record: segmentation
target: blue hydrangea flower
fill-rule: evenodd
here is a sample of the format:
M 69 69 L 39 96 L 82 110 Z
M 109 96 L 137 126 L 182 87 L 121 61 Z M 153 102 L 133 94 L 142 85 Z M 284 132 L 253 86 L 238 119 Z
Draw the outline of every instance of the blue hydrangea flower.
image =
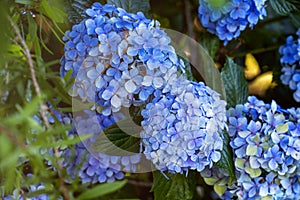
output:
M 164 31 L 160 29 L 158 22 L 147 19 L 141 12 L 134 14 L 128 13 L 124 10 L 111 5 L 103 5 L 99 3 L 94 3 L 92 8 L 86 10 L 86 18 L 81 22 L 73 26 L 71 31 L 67 31 L 64 40 L 66 41 L 64 55 L 61 60 L 61 75 L 65 76 L 67 72 L 72 71 L 72 76 L 76 78 L 71 95 L 74 97 L 78 97 L 84 102 L 96 102 L 102 109 L 101 114 L 108 116 L 112 113 L 116 113 L 123 107 L 129 107 L 134 104 L 139 103 L 144 103 L 155 90 L 163 90 L 168 93 L 166 85 L 171 81 L 169 77 L 176 78 L 179 70 L 184 68 L 183 62 L 177 57 L 174 49 L 170 44 L 171 40 Z
M 244 31 L 248 27 L 253 28 L 257 24 L 259 19 L 261 19 L 266 15 L 265 4 L 266 0 L 223 0 L 219 1 L 207 0 L 199 0 L 200 5 L 198 9 L 198 13 L 201 24 L 206 28 L 209 32 L 218 36 L 220 40 L 223 40 L 225 45 L 230 41 L 237 38 L 243 30 Z
M 4 200 L 28 200 L 26 199 L 35 200 L 50 200 L 50 196 L 46 194 L 39 194 L 33 197 L 28 198 L 27 195 L 27 193 L 35 192 L 45 189 L 45 188 L 44 184 L 41 184 L 37 185 L 30 185 L 27 189 L 26 187 L 26 192 L 24 192 L 22 189 L 22 192 L 20 190 L 16 189 L 14 190 L 12 195 L 6 196 L 5 195 Z M 22 194 L 21 193 L 26 193 L 24 194 L 20 195 Z M 63 198 L 58 198 L 61 199 Z M 28 188 L 28 192 L 27 191 Z M 27 198 L 24 198 L 25 197 Z
M 237 105 L 235 109 L 231 108 L 227 111 L 227 115 L 229 127 L 230 143 L 233 151 L 237 182 L 233 188 L 227 190 L 237 195 L 238 199 L 259 199 L 263 198 L 282 199 L 298 199 L 300 194 L 299 185 L 300 156 L 299 125 L 300 110 L 293 108 L 285 110 L 281 108 L 274 101 L 270 104 L 266 104 L 252 96 L 248 98 L 248 102 L 243 105 Z
M 95 113 L 91 111 L 85 111 L 86 115 L 82 114 L 82 115 L 76 117 L 73 121 L 76 127 L 71 131 L 69 133 L 69 137 L 81 136 L 86 134 L 93 133 L 92 137 L 82 142 L 77 143 L 71 148 L 67 148 L 62 151 L 62 156 L 64 159 L 63 165 L 70 177 L 71 181 L 78 175 L 83 183 L 96 183 L 111 182 L 116 180 L 120 180 L 124 178 L 124 171 L 129 172 L 135 172 L 137 164 L 140 162 L 141 154 L 138 154 L 126 156 L 120 156 L 108 155 L 100 151 L 92 151 L 92 149 L 86 147 L 91 147 L 96 140 L 102 132 L 104 130 L 108 127 L 116 122 L 116 120 L 121 120 L 113 116 L 106 116 L 98 114 L 96 116 Z
M 217 162 L 221 156 L 220 152 L 223 148 L 223 144 L 220 133 L 225 127 L 226 116 L 225 113 L 225 101 L 220 100 L 219 94 L 212 90 L 201 82 L 199 83 L 191 82 L 185 79 L 181 79 L 171 86 L 170 93 L 164 94 L 154 99 L 151 103 L 147 104 L 145 109 L 141 112 L 144 118 L 142 122 L 143 131 L 141 133 L 142 140 L 144 147 L 144 153 L 147 159 L 151 160 L 158 170 L 162 171 L 166 170 L 172 173 L 179 173 L 188 172 L 189 169 L 194 169 L 200 172 L 207 166 L 212 167 L 213 163 Z
M 286 39 L 286 44 L 281 46 L 279 49 L 279 52 L 281 55 L 280 61 L 282 65 L 282 71 L 281 69 L 282 74 L 280 77 L 281 80 L 284 85 L 288 85 L 290 89 L 294 91 L 293 96 L 295 100 L 295 101 L 300 102 L 300 30 L 299 28 L 297 32 L 297 36 L 296 40 L 293 36 L 288 36 Z

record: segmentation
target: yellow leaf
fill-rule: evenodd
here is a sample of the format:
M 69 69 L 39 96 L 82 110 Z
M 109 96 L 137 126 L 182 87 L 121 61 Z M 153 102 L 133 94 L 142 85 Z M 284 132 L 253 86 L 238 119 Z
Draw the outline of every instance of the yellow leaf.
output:
M 245 75 L 246 79 L 250 80 L 254 78 L 261 73 L 261 71 L 258 63 L 255 58 L 252 54 L 248 54 L 246 55 L 245 66 Z
M 254 80 L 248 84 L 249 90 L 249 94 L 252 95 L 264 96 L 267 90 L 271 87 L 275 86 L 275 83 L 272 83 L 273 78 L 273 74 L 270 70 L 269 72 L 264 73 L 259 76 Z

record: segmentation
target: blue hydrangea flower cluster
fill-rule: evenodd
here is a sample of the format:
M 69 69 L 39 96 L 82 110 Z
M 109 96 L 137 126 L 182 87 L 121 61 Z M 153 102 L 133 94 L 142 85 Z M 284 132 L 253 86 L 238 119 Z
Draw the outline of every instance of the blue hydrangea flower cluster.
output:
M 101 114 L 108 116 L 113 112 L 118 112 L 122 106 L 127 107 L 136 104 L 145 102 L 152 93 L 156 90 L 162 90 L 168 82 L 170 77 L 175 78 L 172 74 L 176 74 L 179 70 L 184 68 L 184 64 L 177 56 L 174 49 L 170 44 L 171 41 L 167 34 L 159 28 L 158 22 L 149 20 L 144 17 L 143 13 L 131 14 L 120 8 L 110 5 L 102 5 L 99 3 L 94 3 L 91 9 L 87 9 L 86 13 L 87 17 L 81 22 L 73 27 L 71 31 L 67 31 L 64 40 L 67 42 L 64 49 L 65 53 L 61 61 L 61 73 L 64 77 L 67 72 L 71 70 L 76 78 L 72 94 L 74 96 L 79 96 L 82 101 L 96 102 L 98 106 L 102 107 Z
M 288 85 L 290 89 L 294 91 L 293 96 L 295 100 L 295 101 L 300 102 L 300 29 L 298 29 L 297 34 L 298 39 L 296 39 L 292 36 L 287 37 L 286 40 L 286 44 L 281 46 L 279 49 L 279 52 L 281 55 L 280 61 L 283 66 L 282 70 L 282 74 L 280 77 L 281 80 L 284 85 Z
M 220 40 L 223 40 L 225 45 L 231 40 L 236 38 L 248 27 L 253 28 L 257 24 L 259 19 L 261 19 L 266 15 L 265 4 L 266 0 L 222 0 L 218 1 L 214 0 L 199 0 L 200 5 L 198 11 L 199 18 L 201 23 L 209 32 L 218 36 Z
M 252 96 L 248 98 L 248 102 L 243 105 L 238 105 L 234 108 L 228 109 L 228 116 L 229 132 L 231 139 L 230 144 L 234 152 L 234 161 L 236 170 L 237 182 L 237 188 L 231 192 L 236 193 L 239 199 L 260 199 L 264 198 L 283 199 L 299 199 L 300 191 L 300 178 L 299 174 L 300 170 L 300 115 L 300 109 L 293 108 L 285 110 L 280 108 L 274 101 L 270 104 L 266 104 Z
M 63 165 L 66 169 L 72 180 L 67 181 L 72 181 L 78 175 L 83 183 L 96 183 L 111 182 L 116 180 L 120 180 L 124 178 L 124 171 L 129 172 L 136 172 L 136 166 L 140 161 L 141 154 L 137 154 L 130 156 L 114 156 L 105 154 L 101 152 L 93 151 L 85 146 L 85 142 L 80 142 L 72 146 L 74 148 L 67 148 L 62 152 L 62 156 L 64 159 Z M 68 133 L 70 138 L 78 136 L 79 131 L 81 136 L 85 133 L 91 133 L 91 131 L 99 130 L 98 125 L 103 130 L 116 122 L 114 117 L 111 116 L 109 117 L 99 114 L 94 116 L 93 112 L 86 112 L 86 116 L 80 115 L 82 116 L 75 117 L 74 122 L 78 126 Z M 94 133 L 92 137 L 88 142 L 90 146 L 101 133 L 96 134 Z M 91 120 L 95 116 L 98 120 Z M 89 123 L 92 121 L 94 123 Z
M 164 95 L 159 95 L 150 102 L 142 112 L 144 119 L 142 122 L 143 129 L 141 133 L 142 141 L 145 148 L 144 153 L 147 159 L 151 160 L 154 164 L 156 168 L 162 171 L 166 170 L 172 173 L 187 173 L 190 168 L 200 172 L 207 166 L 212 167 L 213 163 L 218 161 L 221 156 L 220 152 L 223 146 L 223 142 L 220 136 L 221 130 L 225 128 L 226 118 L 225 101 L 220 100 L 219 94 L 212 90 L 201 82 L 199 83 L 193 82 L 183 79 L 179 79 L 176 84 L 172 85 L 170 92 Z
M 25 190 L 20 191 L 17 189 L 14 190 L 12 195 L 6 196 L 2 199 L 7 200 L 28 200 L 26 199 L 35 200 L 50 200 L 50 196 L 46 194 L 40 194 L 34 197 L 30 197 L 30 198 L 27 197 L 27 193 L 35 192 L 41 190 L 45 189 L 45 186 L 42 184 L 38 184 L 40 185 L 30 185 L 28 189 L 27 187 L 25 192 Z
M 98 3 L 94 3 L 91 9 L 86 10 L 87 17 L 81 22 L 73 27 L 71 31 L 66 32 L 66 38 L 65 53 L 61 61 L 61 76 L 72 72 L 72 76 L 76 78 L 71 95 L 79 98 L 84 102 L 96 103 L 99 108 L 94 109 L 99 113 L 92 115 L 98 119 L 92 121 L 90 117 L 75 117 L 77 133 L 72 134 L 88 133 L 93 132 L 93 137 L 88 141 L 89 145 L 93 144 L 99 131 L 90 131 L 94 128 L 104 130 L 110 125 L 118 121 L 115 117 L 122 107 L 128 107 L 147 103 L 152 99 L 151 103 L 147 104 L 145 109 L 142 113 L 144 120 L 142 124 L 144 130 L 141 133 L 146 157 L 153 162 L 158 169 L 162 171 L 167 170 L 172 173 L 181 173 L 186 172 L 190 169 L 201 171 L 207 166 L 212 167 L 213 163 L 219 161 L 223 143 L 219 133 L 225 128 L 226 116 L 225 101 L 220 100 L 220 95 L 203 84 L 187 81 L 184 75 L 185 71 L 183 61 L 178 58 L 174 49 L 170 44 L 171 40 L 164 31 L 159 28 L 158 22 L 146 19 L 142 13 L 132 14 L 126 12 L 122 9 L 109 5 L 102 5 Z M 124 174 L 120 171 L 124 170 L 134 172 L 136 165 L 140 159 L 139 155 L 126 157 L 118 156 L 108 156 L 102 153 L 86 152 L 83 142 L 75 145 L 75 153 L 68 149 L 63 153 L 72 160 L 66 159 L 64 165 L 71 174 L 78 174 L 83 182 L 104 182 L 123 178 Z

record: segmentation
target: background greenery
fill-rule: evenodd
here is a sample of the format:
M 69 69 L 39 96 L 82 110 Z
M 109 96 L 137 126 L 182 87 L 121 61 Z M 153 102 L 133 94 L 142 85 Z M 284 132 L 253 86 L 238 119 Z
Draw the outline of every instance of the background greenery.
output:
M 71 28 L 72 24 L 79 22 L 82 18 L 81 12 L 89 7 L 94 1 L 72 0 L 65 1 L 61 0 L 2 0 L 0 10 L 0 134 L 0 198 L 8 194 L 12 194 L 14 188 L 26 192 L 31 184 L 44 183 L 46 189 L 28 194 L 29 197 L 42 193 L 49 194 L 54 200 L 61 196 L 65 199 L 100 199 L 120 198 L 135 199 L 153 199 L 153 190 L 157 199 L 172 198 L 183 199 L 210 199 L 212 188 L 204 184 L 199 175 L 190 173 L 187 179 L 184 175 L 170 176 L 172 180 L 168 181 L 158 172 L 141 174 L 127 174 L 124 181 L 97 185 L 81 184 L 78 179 L 71 183 L 64 182 L 69 178 L 61 164 L 59 150 L 79 141 L 78 137 L 70 140 L 65 132 L 71 127 L 61 124 L 57 119 L 49 120 L 53 109 L 63 112 L 71 110 L 71 100 L 67 93 L 70 84 L 59 76 L 59 60 L 63 53 L 64 44 L 61 39 L 65 31 Z M 214 36 L 206 32 L 197 19 L 198 0 L 142 0 L 108 0 L 108 2 L 124 8 L 129 12 L 143 11 L 147 16 L 160 21 L 162 27 L 173 29 L 186 34 L 200 42 L 203 46 L 214 59 L 216 65 L 220 70 L 224 67 L 222 76 L 228 93 L 235 91 L 228 102 L 231 107 L 237 103 L 243 103 L 247 95 L 247 84 L 250 95 L 256 95 L 269 103 L 274 98 L 282 107 L 300 106 L 293 100 L 291 91 L 279 82 L 280 68 L 278 49 L 280 45 L 284 44 L 286 36 L 295 33 L 300 24 L 300 3 L 296 0 L 269 0 L 267 10 L 269 15 L 252 30 L 247 29 L 239 38 L 225 46 Z M 224 162 L 219 165 L 228 169 L 232 168 L 231 163 Z M 230 157 L 230 153 L 223 152 L 224 157 Z M 34 174 L 30 177 L 26 177 L 27 173 Z M 196 74 L 194 79 L 201 80 Z M 49 163 L 57 170 L 52 170 Z M 235 82 L 232 86 L 228 84 Z

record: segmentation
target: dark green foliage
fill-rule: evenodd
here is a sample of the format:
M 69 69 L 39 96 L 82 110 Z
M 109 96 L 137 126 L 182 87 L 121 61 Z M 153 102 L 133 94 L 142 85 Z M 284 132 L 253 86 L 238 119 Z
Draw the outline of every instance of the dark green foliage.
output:
M 85 10 L 89 8 L 90 8 L 91 4 L 92 6 L 93 1 L 91 0 L 67 0 L 65 4 L 66 13 L 68 14 L 68 18 L 71 23 L 75 24 L 80 22 L 86 16 L 85 14 Z
M 147 16 L 149 17 L 150 7 L 150 5 L 149 0 L 142 0 L 144 1 L 136 0 L 107 0 L 108 5 L 109 4 L 112 4 L 116 6 L 116 7 L 120 7 L 124 9 L 128 12 L 133 13 L 142 12 Z
M 299 11 L 300 7 L 300 4 L 298 0 L 270 0 L 270 3 L 272 7 L 278 14 L 282 15 L 286 15 L 290 14 L 290 13 L 295 11 Z
M 139 134 L 141 130 L 140 127 L 132 123 L 134 122 L 130 120 L 124 120 L 112 125 L 106 129 L 104 130 L 104 134 L 100 134 L 96 140 L 91 148 L 92 150 L 107 153 L 111 155 L 123 155 L 127 152 L 138 153 L 140 148 L 140 141 Z M 128 133 L 132 133 L 130 135 L 126 134 Z
M 248 93 L 247 83 L 246 80 L 244 76 L 244 72 L 242 68 L 236 64 L 234 62 L 231 58 L 227 57 L 227 60 L 225 65 L 223 69 L 222 70 L 221 76 L 225 87 L 227 104 L 228 107 L 233 107 L 237 104 L 242 104 L 246 102 L 247 101 Z
M 160 200 L 188 200 L 193 198 L 195 192 L 196 184 L 196 179 L 195 172 L 191 171 L 190 171 L 188 175 L 186 176 L 183 174 L 173 174 L 167 173 L 164 175 L 159 171 L 155 171 L 154 170 L 153 175 L 154 182 L 151 190 L 155 193 L 154 194 L 155 199 Z
M 230 142 L 230 138 L 227 132 L 225 131 L 224 130 L 222 134 L 223 144 L 223 149 L 221 153 L 221 159 L 216 163 L 213 165 L 216 167 L 226 170 L 231 178 L 234 179 L 235 177 L 235 167 L 234 165 L 232 151 L 229 142 Z

